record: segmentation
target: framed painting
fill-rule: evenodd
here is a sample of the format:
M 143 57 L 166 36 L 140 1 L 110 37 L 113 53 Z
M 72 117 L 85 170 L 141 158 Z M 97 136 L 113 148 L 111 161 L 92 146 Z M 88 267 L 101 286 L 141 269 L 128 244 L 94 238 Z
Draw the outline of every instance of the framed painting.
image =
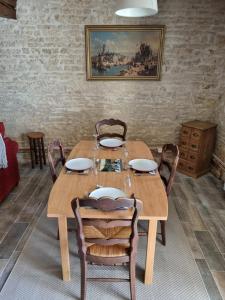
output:
M 165 26 L 161 25 L 131 25 L 108 25 L 104 26 L 98 25 L 85 25 L 86 49 L 87 80 L 160 80 L 165 30 Z

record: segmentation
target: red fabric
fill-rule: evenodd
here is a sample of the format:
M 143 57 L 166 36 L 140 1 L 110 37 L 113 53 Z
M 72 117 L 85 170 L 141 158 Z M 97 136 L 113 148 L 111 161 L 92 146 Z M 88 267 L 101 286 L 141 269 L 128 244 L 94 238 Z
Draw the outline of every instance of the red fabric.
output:
M 8 163 L 8 167 L 5 169 L 0 169 L 0 202 L 4 201 L 3 200 L 10 192 L 16 185 L 18 185 L 20 177 L 19 175 L 19 171 L 17 157 L 16 157 L 18 150 L 18 144 L 14 141 L 13 141 L 9 138 L 5 137 L 5 130 L 4 125 L 1 121 L 0 124 L 0 133 L 2 134 L 4 142 L 5 142 L 7 159 Z
M 3 122 L 0 122 L 0 132 L 2 136 L 3 138 L 5 134 L 5 130 L 4 123 Z

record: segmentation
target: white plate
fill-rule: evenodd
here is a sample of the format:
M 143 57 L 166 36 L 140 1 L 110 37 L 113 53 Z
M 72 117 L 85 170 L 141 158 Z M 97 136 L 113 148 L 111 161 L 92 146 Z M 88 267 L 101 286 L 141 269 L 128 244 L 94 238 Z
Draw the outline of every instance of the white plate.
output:
M 154 171 L 158 168 L 158 164 L 155 161 L 146 159 L 135 159 L 130 161 L 129 160 L 129 165 L 135 170 L 143 172 L 147 172 Z
M 127 195 L 121 190 L 116 188 L 108 187 L 101 187 L 103 188 L 99 188 L 93 191 L 89 194 L 89 197 L 92 197 L 98 199 L 102 197 L 110 197 L 114 199 L 118 198 L 119 197 L 127 197 Z
M 111 138 L 106 138 L 108 139 L 104 139 L 100 140 L 100 145 L 105 146 L 103 147 L 114 148 L 119 147 L 124 144 L 124 141 L 120 140 L 121 139 Z
M 70 160 L 65 163 L 65 167 L 70 170 L 79 171 L 87 170 L 88 169 L 92 167 L 93 167 L 93 161 L 87 158 L 75 158 Z

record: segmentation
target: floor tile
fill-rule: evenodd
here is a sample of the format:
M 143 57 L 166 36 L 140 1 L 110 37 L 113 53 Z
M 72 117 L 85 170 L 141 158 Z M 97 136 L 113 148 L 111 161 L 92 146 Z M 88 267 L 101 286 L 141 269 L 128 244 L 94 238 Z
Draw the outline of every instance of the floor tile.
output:
M 196 262 L 202 277 L 211 300 L 222 300 L 222 298 L 215 282 L 211 272 L 210 271 L 205 260 L 200 259 L 196 259 Z
M 224 300 L 225 298 L 225 272 L 212 272 L 213 276 L 218 287 L 222 297 L 223 297 Z
M 207 255 L 209 253 L 214 252 L 218 253 L 219 251 L 209 232 L 207 231 L 196 231 L 194 232 L 198 242 L 203 252 L 203 254 Z
M 212 253 L 208 253 L 205 255 L 205 259 L 211 271 L 225 271 L 225 261 L 223 255 L 220 253 L 210 252 Z
M 0 245 L 0 259 L 9 259 L 16 247 L 18 243 L 25 231 L 28 225 L 27 223 L 14 223 L 11 228 L 7 235 L 6 235 L 4 239 Z

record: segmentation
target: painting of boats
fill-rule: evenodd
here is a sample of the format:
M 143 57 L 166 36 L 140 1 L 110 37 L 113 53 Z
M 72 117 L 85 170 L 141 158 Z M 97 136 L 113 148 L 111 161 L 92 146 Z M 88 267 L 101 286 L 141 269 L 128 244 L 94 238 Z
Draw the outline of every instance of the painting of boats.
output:
M 86 37 L 86 50 L 87 72 L 87 80 L 94 80 L 160 80 L 165 26 L 159 25 L 161 26 L 132 26 L 110 25 L 106 26 L 94 25 L 85 27 Z

